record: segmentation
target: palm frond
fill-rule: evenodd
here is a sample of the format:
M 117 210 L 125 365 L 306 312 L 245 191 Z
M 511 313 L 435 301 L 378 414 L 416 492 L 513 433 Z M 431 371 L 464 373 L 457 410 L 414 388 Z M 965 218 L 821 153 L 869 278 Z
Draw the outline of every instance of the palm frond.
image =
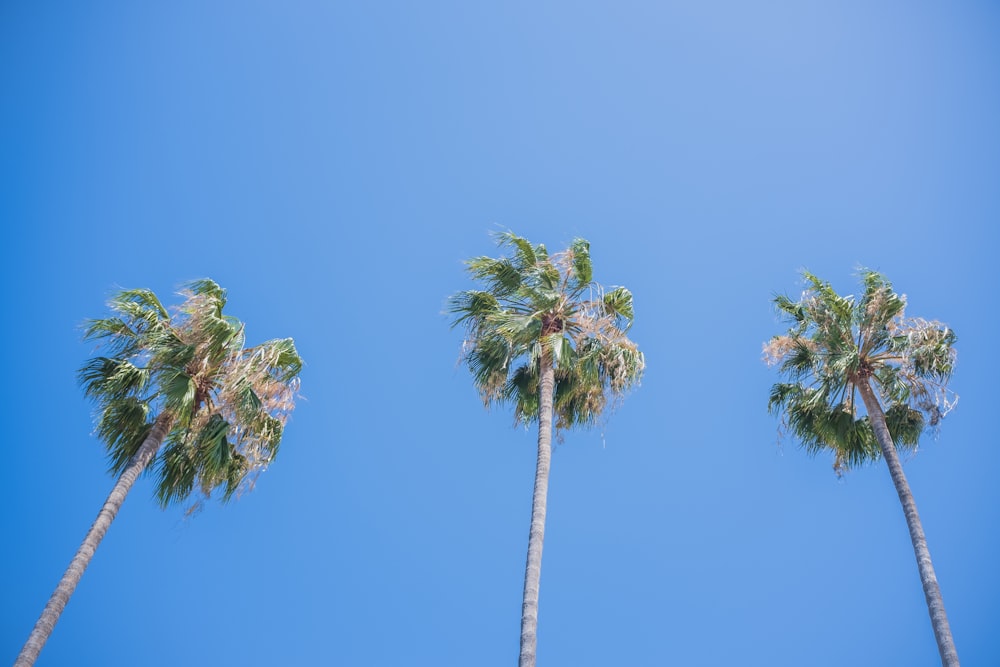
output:
M 227 468 L 225 480 L 225 487 L 222 499 L 225 503 L 233 498 L 241 488 L 251 485 L 253 481 L 251 477 L 254 470 L 249 464 L 248 459 L 237 452 L 233 452 Z
M 169 371 L 164 373 L 161 382 L 161 395 L 163 399 L 164 409 L 176 415 L 180 427 L 188 427 L 192 422 L 195 411 L 198 407 L 196 402 L 197 386 L 194 380 L 184 372 L 178 371 Z
M 484 282 L 492 293 L 505 296 L 515 293 L 522 285 L 522 271 L 508 258 L 495 259 L 483 256 L 467 260 L 467 268 L 473 279 Z
M 623 287 L 618 287 L 605 293 L 603 297 L 604 312 L 613 318 L 616 326 L 623 331 L 628 331 L 632 324 L 634 318 L 633 301 L 632 293 L 627 289 Z
M 493 314 L 490 318 L 490 328 L 502 337 L 511 342 L 515 347 L 527 344 L 541 335 L 543 323 L 538 314 L 521 315 L 513 312 L 502 311 Z
M 198 474 L 198 469 L 194 449 L 184 442 L 184 430 L 174 430 L 168 438 L 157 460 L 156 469 L 156 474 L 158 481 L 156 488 L 156 496 L 160 504 L 164 508 L 173 503 L 185 501 L 191 494 L 194 489 Z
M 496 333 L 483 335 L 471 342 L 470 347 L 465 356 L 476 386 L 486 406 L 503 398 L 503 391 L 514 359 L 522 353 L 514 347 L 508 339 Z
M 778 311 L 783 313 L 792 321 L 796 323 L 802 323 L 805 319 L 805 310 L 801 303 L 792 301 L 788 296 L 780 294 L 775 294 L 773 298 L 773 302 Z
M 134 397 L 128 397 L 113 400 L 101 404 L 101 410 L 98 417 L 96 433 L 105 446 L 109 461 L 109 470 L 117 476 L 125 469 L 148 435 L 152 427 L 149 417 L 149 404 Z
M 134 365 L 129 359 L 113 358 L 100 356 L 90 359 L 78 372 L 78 380 L 83 387 L 86 397 L 102 403 L 123 399 L 132 396 L 141 396 L 149 384 L 151 375 L 148 369 Z
M 542 251 L 542 257 L 536 255 L 535 249 L 527 239 L 518 236 L 510 231 L 505 232 L 500 232 L 494 235 L 497 243 L 498 247 L 512 247 L 515 251 L 515 261 L 514 263 L 519 271 L 524 271 L 538 264 L 540 259 L 544 261 L 546 258 L 544 251 L 544 247 L 541 247 Z
M 193 295 L 209 297 L 212 301 L 218 305 L 219 311 L 221 315 L 221 309 L 227 304 L 227 291 L 221 287 L 214 281 L 207 278 L 187 282 L 181 294 L 188 292 Z
M 502 311 L 498 299 L 491 291 L 470 290 L 457 293 L 451 296 L 448 301 L 448 312 L 457 315 L 452 322 L 452 327 L 463 325 L 474 331 L 478 330 L 489 317 Z
M 286 384 L 293 381 L 301 372 L 303 368 L 303 362 L 292 338 L 270 340 L 253 349 L 254 363 L 259 364 L 266 368 L 276 382 Z
M 144 322 L 150 325 L 169 318 L 169 313 L 152 291 L 147 289 L 122 290 L 113 296 L 109 304 L 111 309 L 124 315 L 129 319 L 138 322 Z
M 590 246 L 589 242 L 581 238 L 576 238 L 571 244 L 569 250 L 569 257 L 571 258 L 572 270 L 571 284 L 574 289 L 581 289 L 591 283 L 593 278 L 593 269 L 590 254 Z

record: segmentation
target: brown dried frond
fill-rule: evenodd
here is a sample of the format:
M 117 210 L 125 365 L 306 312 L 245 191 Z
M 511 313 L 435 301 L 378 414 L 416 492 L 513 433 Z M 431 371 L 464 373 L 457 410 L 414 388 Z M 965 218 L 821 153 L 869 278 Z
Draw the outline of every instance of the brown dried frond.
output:
M 913 373 L 904 368 L 899 371 L 900 379 L 908 386 L 910 394 L 909 402 L 912 407 L 924 413 L 927 417 L 929 426 L 936 427 L 943 418 L 954 409 L 958 402 L 959 396 L 945 385 L 927 378 L 918 377 Z
M 579 312 L 575 320 L 576 327 L 578 332 L 574 338 L 577 342 L 586 338 L 594 338 L 606 344 L 614 344 L 627 340 L 626 334 L 616 324 L 613 318 L 606 314 L 596 315 L 591 312 Z
M 802 344 L 801 339 L 786 335 L 772 337 L 769 341 L 765 342 L 762 347 L 762 358 L 769 367 L 777 364 L 783 361 L 798 345 Z
M 300 382 L 298 377 L 286 382 L 279 381 L 271 374 L 267 360 L 258 354 L 244 350 L 234 355 L 226 365 L 224 373 L 225 381 L 219 389 L 216 412 L 230 424 L 229 438 L 247 460 L 248 470 L 263 470 L 270 461 L 273 441 L 276 437 L 276 427 L 269 420 L 251 425 L 244 423 L 245 416 L 240 414 L 239 409 L 242 393 L 248 385 L 259 400 L 261 412 L 277 422 L 278 428 L 283 427 L 294 408 Z
M 929 320 L 919 317 L 905 318 L 901 316 L 896 318 L 887 325 L 890 333 L 895 336 L 906 336 L 911 344 L 919 343 L 924 341 L 941 338 L 950 331 L 948 325 L 936 320 Z
M 643 372 L 645 367 L 645 360 L 635 344 L 626 339 L 609 346 L 604 362 L 610 388 L 615 394 L 621 394 L 629 388 Z
M 836 454 L 834 462 L 832 466 L 834 472 L 838 478 L 843 478 L 845 474 L 849 471 L 849 463 L 845 455 L 838 450 Z
M 891 292 L 891 290 L 885 287 L 877 290 L 868 303 L 866 309 L 866 316 L 873 319 L 880 311 L 884 309 L 888 300 L 888 296 Z M 905 296 L 901 297 L 905 300 Z

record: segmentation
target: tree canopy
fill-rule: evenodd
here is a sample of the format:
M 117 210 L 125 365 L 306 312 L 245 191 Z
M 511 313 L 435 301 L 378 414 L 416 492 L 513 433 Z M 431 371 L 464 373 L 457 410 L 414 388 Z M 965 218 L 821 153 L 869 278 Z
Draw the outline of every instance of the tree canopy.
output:
M 449 300 L 449 312 L 455 316 L 453 325 L 467 328 L 463 354 L 485 405 L 512 404 L 517 420 L 527 423 L 537 420 L 539 408 L 539 361 L 544 351 L 551 354 L 556 378 L 554 404 L 558 428 L 594 424 L 610 402 L 638 383 L 645 366 L 644 356 L 626 335 L 634 318 L 632 293 L 624 287 L 605 288 L 593 281 L 589 242 L 576 238 L 566 250 L 551 255 L 543 244 L 534 245 L 509 231 L 495 235 L 499 246 L 512 252 L 499 258 L 480 256 L 466 261 L 468 272 L 484 289 L 460 291 Z
M 955 333 L 943 323 L 905 316 L 906 296 L 897 294 L 888 280 L 876 271 L 863 270 L 861 296 L 839 296 L 828 283 L 805 271 L 806 288 L 797 301 L 779 294 L 773 302 L 789 326 L 787 333 L 775 336 L 763 346 L 766 363 L 777 366 L 787 381 L 774 384 L 770 392 L 769 411 L 783 416 L 783 424 L 811 453 L 830 449 L 834 454 L 836 471 L 879 459 L 881 455 L 870 421 L 857 394 L 857 383 L 871 379 L 884 406 L 886 422 L 898 448 L 915 448 L 924 428 L 934 428 L 954 406 L 958 398 L 947 387 L 955 362 Z

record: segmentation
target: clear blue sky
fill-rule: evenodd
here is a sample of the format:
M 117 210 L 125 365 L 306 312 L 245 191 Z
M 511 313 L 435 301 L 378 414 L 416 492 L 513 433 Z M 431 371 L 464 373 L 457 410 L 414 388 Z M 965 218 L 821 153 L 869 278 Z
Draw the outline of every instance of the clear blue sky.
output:
M 484 411 L 458 358 L 461 338 L 441 313 L 448 294 L 469 287 L 460 260 L 494 251 L 488 232 L 506 228 L 556 249 L 578 235 L 591 240 L 597 280 L 633 289 L 638 314 L 633 334 L 649 361 L 643 384 L 601 430 L 568 434 L 554 452 L 540 604 L 539 659 L 541 666 L 929 666 L 939 664 L 903 517 L 885 467 L 861 468 L 838 481 L 827 458 L 810 458 L 792 441 L 780 442 L 765 403 L 775 374 L 760 361 L 761 342 L 782 330 L 769 303 L 775 291 L 798 295 L 804 266 L 850 293 L 859 265 L 882 270 L 910 300 L 909 314 L 944 320 L 959 333 L 958 407 L 905 465 L 924 522 L 961 659 L 968 665 L 1000 664 L 996 412 L 1000 188 L 1000 8 L 990 1 L 704 2 L 43 3 L 16 0 L 0 6 L 0 210 L 6 310 L 5 450 L 1 476 L 0 661 L 12 661 L 112 484 L 74 371 L 94 351 L 80 340 L 80 321 L 101 315 L 115 287 L 150 287 L 166 298 L 182 282 L 207 275 L 230 290 L 229 312 L 246 321 L 250 342 L 292 335 L 305 359 L 301 399 L 277 460 L 250 495 L 185 520 L 182 507 L 159 511 L 147 479 L 136 485 L 41 656 L 40 665 L 449 665 L 504 666 L 516 660 L 535 439 L 506 413 Z

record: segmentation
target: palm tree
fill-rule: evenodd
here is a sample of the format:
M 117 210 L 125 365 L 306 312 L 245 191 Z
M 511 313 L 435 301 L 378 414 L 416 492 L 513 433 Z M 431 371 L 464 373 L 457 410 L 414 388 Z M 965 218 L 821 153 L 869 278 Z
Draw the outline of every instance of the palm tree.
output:
M 838 295 L 829 284 L 806 272 L 807 288 L 798 301 L 779 295 L 773 301 L 791 326 L 786 335 L 776 336 L 763 346 L 769 365 L 777 364 L 788 381 L 773 385 L 768 410 L 783 415 L 783 423 L 811 453 L 832 449 L 838 474 L 853 466 L 884 458 L 904 511 L 942 664 L 948 667 L 957 667 L 959 662 L 924 532 L 896 449 L 914 449 L 925 426 L 936 428 L 958 399 L 946 388 L 955 362 L 955 333 L 940 322 L 904 317 L 905 297 L 895 293 L 890 283 L 879 273 L 865 270 L 862 275 L 864 291 L 860 298 Z
M 512 403 L 516 419 L 524 423 L 538 422 L 538 449 L 522 606 L 519 667 L 535 665 L 539 587 L 554 416 L 558 428 L 593 424 L 607 405 L 637 383 L 644 369 L 644 356 L 626 335 L 633 318 L 632 294 L 622 286 L 606 291 L 593 281 L 588 241 L 576 238 L 567 250 L 550 256 L 545 248 L 508 232 L 497 235 L 498 246 L 512 250 L 510 257 L 476 257 L 466 262 L 470 275 L 486 289 L 459 292 L 450 298 L 450 311 L 455 317 L 453 325 L 463 325 L 468 333 L 462 353 L 485 405 Z
M 291 339 L 274 340 L 246 349 L 243 323 L 222 313 L 227 292 L 208 279 L 191 283 L 181 292 L 186 300 L 171 314 L 150 290 L 125 290 L 114 296 L 109 304 L 114 316 L 87 322 L 85 339 L 100 341 L 110 356 L 96 356 L 83 366 L 78 375 L 86 393 L 97 405 L 97 434 L 104 443 L 112 472 L 119 477 L 96 519 L 47 604 L 15 663 L 17 667 L 33 665 L 132 485 L 148 465 L 156 480 L 156 494 L 162 506 L 187 499 L 193 492 L 205 500 L 218 488 L 224 501 L 252 486 L 256 477 L 276 456 L 286 419 L 292 410 L 302 363 Z

